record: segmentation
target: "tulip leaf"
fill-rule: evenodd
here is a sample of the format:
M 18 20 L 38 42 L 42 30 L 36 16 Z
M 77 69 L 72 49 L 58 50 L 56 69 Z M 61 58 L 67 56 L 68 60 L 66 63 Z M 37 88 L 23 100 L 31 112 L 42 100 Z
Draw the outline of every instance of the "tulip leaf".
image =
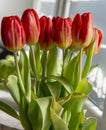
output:
M 69 81 L 69 83 L 73 88 L 74 89 L 75 89 L 78 83 L 79 79 L 79 69 L 78 71 L 79 63 L 79 55 L 80 54 L 76 55 L 73 59 L 69 61 L 69 63 L 65 66 L 63 74 L 65 78 Z
M 84 112 L 82 110 L 81 112 L 77 112 L 77 113 L 72 112 L 71 118 L 69 124 L 69 130 L 72 130 L 70 129 L 75 130 L 79 130 L 81 124 L 83 119 L 84 119 Z M 81 130 L 82 130 L 82 129 L 81 128 Z
M 9 75 L 14 74 L 16 73 L 14 61 L 9 58 L 4 59 L 0 60 L 0 79 L 7 79 Z
M 15 110 L 7 104 L 1 101 L 0 102 L 0 110 L 4 111 L 4 112 L 13 117 L 19 120 L 19 117 Z
M 20 103 L 20 99 L 21 101 L 20 96 L 20 91 L 18 85 L 18 78 L 14 75 L 10 75 L 8 78 L 6 86 L 8 89 L 13 98 L 19 106 Z
M 29 105 L 28 114 L 29 119 L 31 123 L 33 130 L 48 130 L 51 124 L 50 115 L 49 109 L 50 107 L 50 103 L 51 99 L 48 97 L 44 97 L 46 98 L 41 98 L 34 100 L 31 101 Z
M 50 108 L 50 115 L 53 126 L 55 130 L 68 130 L 68 129 L 64 121 L 62 120 L 61 115 L 63 111 L 63 108 L 54 100 L 53 99 L 52 104 Z
M 82 129 L 80 130 L 96 130 L 97 123 L 97 119 L 90 117 L 89 118 L 88 117 L 82 125 Z
M 57 46 L 54 46 L 53 48 L 49 50 L 47 62 L 47 75 L 57 75 L 57 68 L 58 70 L 57 61 L 58 54 L 57 51 Z
M 73 94 L 70 98 L 69 96 L 69 100 L 68 98 L 66 102 L 66 99 L 63 98 L 61 104 L 64 104 L 61 106 L 63 106 L 65 110 L 69 108 L 73 108 L 75 107 L 75 112 L 76 110 L 77 112 L 81 111 L 82 107 L 83 106 L 85 101 L 87 97 L 87 96 L 80 94 L 77 93 Z M 73 110 L 74 110 L 74 109 L 73 109 Z
M 20 53 L 19 65 L 21 74 L 22 82 L 23 80 L 24 87 L 26 91 L 26 93 L 30 101 L 31 93 L 31 79 L 30 72 L 29 61 L 24 49 L 22 49 Z
M 69 111 L 70 109 L 71 114 L 70 112 L 71 116 L 69 120 L 68 118 L 69 126 L 69 130 L 72 130 L 70 129 L 75 130 L 80 130 L 78 129 L 80 125 L 83 118 L 83 114 L 82 109 L 84 104 L 87 97 L 83 95 L 79 94 L 73 94 L 70 99 L 71 100 L 67 100 L 69 101 L 67 102 L 63 105 L 64 109 Z
M 40 78 L 41 72 L 41 66 L 40 57 L 41 59 L 40 54 L 41 56 L 40 48 L 38 43 L 36 43 L 36 44 L 32 46 L 33 51 L 34 53 L 34 57 L 33 58 L 32 54 L 31 50 L 29 50 L 29 58 L 30 62 L 31 72 L 34 77 L 36 76 L 36 72 L 33 70 L 37 69 L 38 74 L 37 72 L 38 78 Z M 36 68 L 34 68 L 35 66 L 33 61 L 35 60 L 33 59 L 34 58 L 35 58 Z
M 50 79 L 48 78 L 58 81 L 62 86 L 63 84 L 63 86 L 69 94 L 73 91 L 73 89 L 69 84 L 68 80 L 66 78 L 59 76 L 49 75 L 51 76 L 46 77 L 46 79 Z
M 32 127 L 30 122 L 28 118 L 28 113 L 27 115 L 28 111 L 28 102 L 26 98 L 27 97 L 22 96 L 21 101 L 21 105 L 20 103 L 19 109 L 20 121 L 22 125 L 25 130 L 32 130 Z
M 82 79 L 79 83 L 75 91 L 77 93 L 81 93 L 85 95 L 87 95 L 92 91 L 92 87 L 91 83 L 86 80 L 87 79 Z
M 52 82 L 48 82 L 46 83 L 51 94 L 55 99 L 58 99 L 60 95 L 61 91 L 61 85 L 56 81 Z
M 83 70 L 82 74 L 82 78 L 86 78 L 90 70 L 92 63 L 93 56 L 95 44 L 95 42 L 93 43 L 92 44 L 88 52 L 85 64 Z

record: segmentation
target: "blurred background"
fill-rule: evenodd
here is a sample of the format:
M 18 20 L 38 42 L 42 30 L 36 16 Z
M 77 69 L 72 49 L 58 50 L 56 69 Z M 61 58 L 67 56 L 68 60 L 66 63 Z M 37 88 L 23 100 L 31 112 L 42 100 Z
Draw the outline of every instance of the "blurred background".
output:
M 93 63 L 94 65 L 99 64 L 99 66 L 94 70 L 92 74 L 89 75 L 89 80 L 91 80 L 93 82 L 94 86 L 93 90 L 94 90 L 89 97 L 89 102 L 86 103 L 88 103 L 86 106 L 88 110 L 88 114 L 94 114 L 94 116 L 98 117 L 98 130 L 105 130 L 106 128 L 106 122 L 105 124 L 106 116 L 106 102 L 105 98 L 106 90 L 106 36 L 105 38 L 106 32 L 106 18 L 105 14 L 106 6 L 106 0 L 0 0 L 0 23 L 4 16 L 17 15 L 21 17 L 21 16 L 23 12 L 26 8 L 34 8 L 38 13 L 40 17 L 44 15 L 48 16 L 52 18 L 54 16 L 71 17 L 73 19 L 77 12 L 78 13 L 90 12 L 93 14 L 94 22 L 95 27 L 96 27 L 102 30 L 103 34 L 103 40 L 101 48 L 99 54 L 94 57 L 93 59 Z M 0 59 L 5 58 L 6 55 L 11 53 L 3 48 L 2 43 L 0 40 Z

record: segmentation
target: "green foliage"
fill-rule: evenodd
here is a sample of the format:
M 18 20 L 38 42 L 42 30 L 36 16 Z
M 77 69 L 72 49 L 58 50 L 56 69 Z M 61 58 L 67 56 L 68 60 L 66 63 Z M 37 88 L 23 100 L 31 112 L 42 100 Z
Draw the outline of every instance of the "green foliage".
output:
M 90 117 L 88 118 L 83 122 L 81 130 L 96 130 L 97 122 L 98 121 L 94 118 Z
M 75 91 L 76 93 L 80 93 L 86 95 L 87 96 L 92 90 L 92 84 L 85 79 L 82 79 L 79 83 Z
M 70 93 L 74 90 L 73 89 L 69 84 L 69 83 L 66 78 L 58 76 L 50 75 L 52 76 L 48 76 L 47 79 L 50 79 L 48 78 L 53 79 L 59 82 L 65 89 L 68 93 Z
M 19 117 L 15 110 L 7 104 L 1 101 L 0 102 L 0 109 L 11 116 L 17 119 L 19 119 Z
M 18 78 L 16 76 L 12 75 L 11 74 L 8 78 L 7 82 L 7 86 L 6 84 L 7 88 L 15 101 L 17 101 L 15 102 L 19 105 L 21 101 L 21 95 L 18 85 Z
M 92 58 L 88 56 L 87 57 L 83 68 L 82 63 L 83 56 L 80 52 L 75 53 L 69 49 L 63 51 L 63 57 L 64 61 L 61 66 L 59 66 L 62 71 L 58 72 L 58 65 L 60 61 L 58 58 L 58 50 L 57 46 L 48 51 L 46 50 L 40 50 L 39 45 L 37 44 L 30 47 L 29 58 L 24 49 L 21 50 L 19 56 L 13 57 L 18 59 L 17 61 L 15 58 L 15 65 L 13 59 L 5 59 L 0 61 L 0 85 L 4 86 L 8 91 L 11 95 L 14 100 L 17 104 L 18 108 L 18 114 L 14 109 L 4 102 L 0 101 L 0 109 L 17 119 L 19 119 L 22 125 L 25 130 L 96 130 L 96 120 L 93 118 L 86 118 L 85 113 L 83 106 L 89 94 L 92 90 L 92 84 L 88 81 L 86 77 L 93 67 L 91 65 Z M 88 55 L 92 56 L 92 47 Z M 16 69 L 15 67 L 16 64 Z
M 29 119 L 31 123 L 32 127 L 33 130 L 47 130 L 50 128 L 51 122 L 50 117 L 50 113 L 49 109 L 50 107 L 50 102 L 51 98 L 47 97 L 48 98 L 44 97 L 46 98 L 39 98 L 35 100 L 33 100 L 29 103 L 28 114 Z
M 47 62 L 47 75 L 57 75 L 58 67 L 58 61 L 57 63 L 58 57 L 58 51 L 56 46 L 53 47 L 53 48 L 49 50 L 49 52 Z M 52 60 L 51 61 L 51 59 L 52 59 Z
M 35 59 L 36 66 L 38 77 L 39 79 L 41 75 L 41 68 L 42 70 L 41 65 L 41 60 L 40 62 L 41 57 L 41 53 L 40 48 L 38 43 L 34 44 L 36 45 L 33 45 L 32 49 L 33 49 L 31 52 L 31 48 L 29 51 L 29 56 L 30 68 L 32 76 L 35 77 L 36 75 L 35 68 L 34 61 Z M 34 54 L 34 58 L 32 54 L 32 53 L 33 50 Z
M 61 84 L 60 84 L 56 81 L 52 82 L 47 82 L 47 86 L 51 94 L 52 97 L 53 95 L 53 98 L 58 99 L 60 97 L 61 89 Z
M 63 72 L 64 77 L 68 80 L 71 86 L 73 86 L 73 89 L 75 89 L 78 83 L 79 79 L 79 54 L 77 55 L 76 56 L 71 59 L 73 60 L 70 60 L 67 64 L 64 69 L 64 74 Z
M 52 104 L 50 108 L 50 115 L 53 126 L 55 130 L 68 130 L 68 128 L 65 123 L 62 119 L 61 116 L 63 109 L 54 99 L 52 102 Z
M 0 60 L 0 80 L 4 79 L 5 81 L 7 79 L 9 75 L 13 74 L 17 74 L 16 73 L 15 67 L 14 60 L 13 56 L 9 57 L 9 56 L 5 59 Z
M 30 100 L 31 96 L 31 79 L 30 72 L 29 61 L 24 49 L 22 49 L 20 54 L 19 65 L 21 74 L 21 78 L 24 86 L 24 90 L 25 88 L 27 98 Z

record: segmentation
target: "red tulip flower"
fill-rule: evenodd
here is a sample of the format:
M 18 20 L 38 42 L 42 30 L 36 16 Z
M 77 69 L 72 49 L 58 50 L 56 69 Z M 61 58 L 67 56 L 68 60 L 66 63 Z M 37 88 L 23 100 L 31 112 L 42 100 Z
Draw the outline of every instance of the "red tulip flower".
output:
M 1 36 L 4 46 L 9 50 L 13 52 L 15 52 L 23 48 L 24 45 L 26 41 L 25 34 L 25 32 L 21 21 L 19 17 L 17 16 L 8 16 L 10 17 L 5 17 L 2 19 L 1 26 Z
M 84 48 L 88 46 L 91 42 L 93 35 L 93 21 L 92 14 L 90 13 L 85 13 L 81 15 L 80 14 L 76 14 L 76 15 L 73 20 L 72 27 L 72 37 L 73 41 L 72 46 L 76 48 L 77 49 Z
M 37 12 L 33 9 L 26 9 L 23 14 L 22 16 L 22 20 L 21 18 L 25 31 L 26 37 L 26 42 L 28 45 L 32 45 L 38 42 L 40 31 L 40 27 L 39 18 Z
M 92 41 L 90 45 L 86 48 L 85 49 L 86 54 L 87 53 L 89 49 L 90 48 L 92 43 L 94 43 L 95 44 L 94 51 L 93 55 L 96 55 L 98 53 L 102 43 L 103 36 L 101 30 L 100 30 L 96 28 L 94 28 L 94 32 Z
M 72 41 L 71 30 L 72 23 L 72 19 L 70 18 L 66 18 L 56 17 L 55 19 L 55 17 L 51 20 L 53 21 L 54 29 L 55 33 L 54 31 L 54 37 L 56 42 L 58 46 L 59 47 L 63 49 L 67 48 L 71 45 Z
M 49 17 L 43 16 L 40 18 L 40 33 L 39 42 L 41 49 L 47 50 L 51 48 L 51 46 L 52 48 L 54 44 L 53 39 L 53 25 L 52 21 Z
M 101 46 L 103 37 L 101 30 L 94 28 L 95 34 L 95 42 L 96 42 L 94 51 L 94 55 L 96 55 L 98 52 Z

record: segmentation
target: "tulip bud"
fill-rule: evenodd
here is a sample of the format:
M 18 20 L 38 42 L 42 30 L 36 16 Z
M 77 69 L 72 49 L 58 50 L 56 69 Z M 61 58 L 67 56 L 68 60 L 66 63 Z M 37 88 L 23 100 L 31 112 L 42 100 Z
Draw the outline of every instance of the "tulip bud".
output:
M 25 32 L 21 21 L 19 17 L 17 16 L 8 16 L 10 17 L 5 17 L 2 19 L 1 26 L 1 36 L 4 46 L 9 50 L 13 52 L 17 51 L 23 48 L 24 45 L 26 41 L 25 34 Z
M 95 42 L 96 42 L 94 51 L 94 55 L 96 55 L 98 53 L 101 46 L 103 37 L 102 34 L 101 30 L 99 30 L 95 28 L 94 31 L 95 29 Z
M 95 45 L 93 55 L 96 55 L 98 53 L 101 46 L 103 37 L 102 34 L 101 30 L 100 30 L 96 28 L 94 28 L 93 38 L 91 44 L 89 46 L 85 48 L 85 52 L 87 53 L 93 42 Z
M 74 17 L 72 25 L 72 37 L 73 41 L 72 43 L 72 47 L 75 47 L 75 49 L 78 49 L 87 47 L 91 42 L 93 35 L 93 21 L 92 14 L 90 13 L 85 13 L 81 15 L 79 14 L 78 14 Z
M 51 19 L 45 16 L 42 16 L 40 19 L 40 31 L 39 42 L 41 49 L 45 49 L 44 50 L 46 49 L 47 50 L 51 48 L 51 46 L 52 48 L 54 44 L 53 39 L 53 24 Z
M 53 22 L 55 31 L 54 36 L 55 34 L 55 40 L 58 46 L 59 47 L 63 49 L 67 48 L 71 45 L 72 41 L 71 30 L 72 21 L 71 18 L 66 18 L 56 17 L 58 18 L 53 18 Z
M 32 45 L 38 42 L 40 31 L 40 26 L 39 19 L 38 15 L 34 9 L 26 9 L 23 14 L 22 16 L 22 20 L 21 18 L 25 31 L 26 37 L 26 42 L 28 45 Z

